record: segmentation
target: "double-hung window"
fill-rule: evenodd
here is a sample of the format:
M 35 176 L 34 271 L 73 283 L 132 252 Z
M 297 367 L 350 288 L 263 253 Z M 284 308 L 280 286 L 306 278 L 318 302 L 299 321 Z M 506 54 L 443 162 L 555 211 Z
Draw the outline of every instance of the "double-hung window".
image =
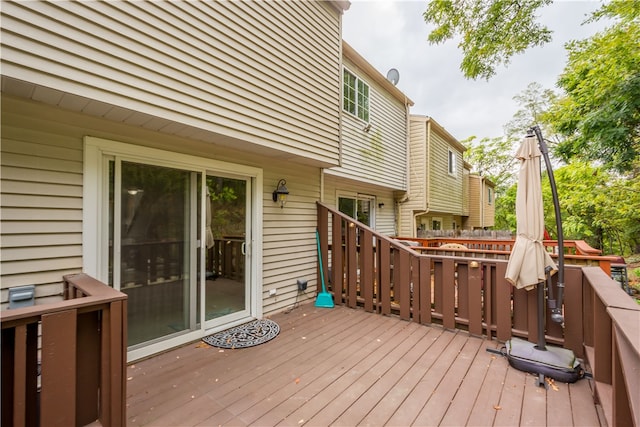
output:
M 363 81 L 344 68 L 343 75 L 343 109 L 356 116 L 366 122 L 369 122 L 369 86 Z
M 453 150 L 448 150 L 448 172 L 451 176 L 456 174 L 456 156 Z

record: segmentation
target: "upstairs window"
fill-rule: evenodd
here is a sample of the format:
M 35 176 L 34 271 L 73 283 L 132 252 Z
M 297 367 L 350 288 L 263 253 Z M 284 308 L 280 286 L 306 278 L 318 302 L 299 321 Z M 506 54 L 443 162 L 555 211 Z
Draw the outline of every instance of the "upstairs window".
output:
M 488 204 L 491 205 L 493 201 L 493 193 L 491 188 L 488 188 Z
M 455 154 L 452 150 L 448 150 L 448 172 L 451 176 L 456 174 L 456 158 Z
M 369 121 L 369 86 L 350 72 L 344 69 L 343 74 L 343 109 L 348 112 L 367 122 Z

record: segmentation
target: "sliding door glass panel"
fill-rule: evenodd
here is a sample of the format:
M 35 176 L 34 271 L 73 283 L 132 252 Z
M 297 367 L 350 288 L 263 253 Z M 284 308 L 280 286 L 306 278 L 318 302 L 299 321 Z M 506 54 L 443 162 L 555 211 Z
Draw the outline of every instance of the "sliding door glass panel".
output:
M 120 169 L 120 191 L 116 192 L 120 194 L 119 213 L 114 208 L 114 215 L 119 215 L 119 256 L 114 257 L 115 262 L 119 262 L 119 280 L 120 290 L 128 295 L 128 345 L 132 346 L 195 328 L 196 321 L 196 257 L 193 250 L 197 239 L 197 212 L 198 200 L 197 174 L 188 171 L 158 166 L 122 161 Z M 117 171 L 109 175 L 117 176 Z
M 205 199 L 206 218 L 205 222 L 206 232 L 207 261 L 206 265 L 205 320 L 211 320 L 248 309 L 247 243 L 247 217 L 248 213 L 247 180 L 209 175 L 206 179 L 206 184 L 207 199 Z

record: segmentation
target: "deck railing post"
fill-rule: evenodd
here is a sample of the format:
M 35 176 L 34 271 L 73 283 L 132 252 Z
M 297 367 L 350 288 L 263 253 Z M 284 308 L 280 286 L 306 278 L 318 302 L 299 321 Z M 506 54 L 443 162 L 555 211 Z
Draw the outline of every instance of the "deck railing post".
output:
M 640 377 L 637 370 L 640 365 L 640 342 L 637 326 L 640 322 L 640 307 L 609 277 L 598 267 L 583 267 L 584 283 L 584 294 L 590 296 L 584 301 L 592 301 L 584 306 L 585 332 L 585 351 L 587 360 L 593 371 L 595 394 L 602 406 L 608 425 L 640 425 L 640 408 L 637 397 L 640 393 Z M 590 326 L 589 318 L 594 323 Z
M 332 231 L 332 245 L 331 280 L 331 286 L 334 296 L 334 303 L 340 305 L 344 304 L 343 298 L 345 275 L 345 254 L 343 236 L 343 221 L 338 215 L 332 214 Z
M 612 358 L 612 322 L 606 311 L 606 308 L 602 301 L 596 296 L 593 309 L 594 327 L 594 340 L 595 362 L 593 368 L 593 372 L 595 380 L 607 384 L 612 384 L 611 370 Z
M 2 425 L 29 426 L 68 426 L 92 424 L 99 419 L 101 426 L 120 426 L 125 424 L 126 416 L 125 398 L 126 343 L 126 295 L 84 274 L 64 276 L 64 294 L 71 299 L 0 312 L 2 331 Z M 118 316 L 121 320 L 110 329 L 99 323 L 101 319 L 113 318 L 112 310 L 116 306 L 120 307 Z M 102 352 L 106 347 L 120 355 L 110 362 L 110 373 L 105 374 L 103 361 L 107 360 Z M 113 399 L 109 390 L 117 390 L 117 399 Z

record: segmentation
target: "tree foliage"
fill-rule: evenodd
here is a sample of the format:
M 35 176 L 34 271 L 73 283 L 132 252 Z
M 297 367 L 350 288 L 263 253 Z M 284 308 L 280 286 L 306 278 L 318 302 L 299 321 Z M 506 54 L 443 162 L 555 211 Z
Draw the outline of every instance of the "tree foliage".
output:
M 461 37 L 457 46 L 462 49 L 464 56 L 460 67 L 466 77 L 474 79 L 481 78 L 488 79 L 495 74 L 497 66 L 508 64 L 513 55 L 523 52 L 528 48 L 546 43 L 551 40 L 551 31 L 546 27 L 536 22 L 536 12 L 543 6 L 550 4 L 553 0 L 436 0 L 429 2 L 423 16 L 426 22 L 437 26 L 428 36 L 429 42 L 433 44 L 442 43 L 457 36 Z
M 554 173 L 562 215 L 563 233 L 566 238 L 584 240 L 594 247 L 601 249 L 606 253 L 628 254 L 637 251 L 640 244 L 640 212 L 637 208 L 640 204 L 640 180 L 624 179 L 610 173 L 602 167 L 595 166 L 589 163 L 577 161 L 557 169 Z M 555 220 L 552 196 L 548 179 L 545 175 L 543 182 L 543 197 L 545 209 L 545 225 L 554 238 Z
M 543 88 L 542 84 L 535 82 L 531 82 L 523 92 L 514 96 L 513 99 L 518 104 L 519 108 L 514 115 L 512 119 L 503 127 L 507 136 L 521 138 L 527 130 L 535 125 L 540 126 L 543 135 L 548 139 L 556 143 L 559 141 L 559 136 L 554 134 L 552 129 L 544 120 L 545 115 L 553 104 L 557 97 L 553 90 Z
M 491 180 L 495 185 L 495 191 L 497 196 L 503 193 L 513 182 L 516 163 L 514 156 L 514 140 L 509 138 L 484 138 L 478 141 L 473 136 L 462 142 L 468 149 L 465 153 L 465 160 L 469 162 L 472 166 L 471 172 L 484 176 Z
M 556 147 L 555 154 L 567 162 L 573 159 L 594 160 L 603 163 L 606 167 L 617 171 L 638 173 L 640 149 L 640 2 L 630 1 L 615 1 L 604 6 L 592 18 L 610 17 L 618 20 L 614 25 L 588 39 L 567 43 L 568 62 L 558 80 L 558 86 L 564 90 L 565 95 L 556 100 L 545 119 L 551 123 L 555 130 L 567 138 Z

